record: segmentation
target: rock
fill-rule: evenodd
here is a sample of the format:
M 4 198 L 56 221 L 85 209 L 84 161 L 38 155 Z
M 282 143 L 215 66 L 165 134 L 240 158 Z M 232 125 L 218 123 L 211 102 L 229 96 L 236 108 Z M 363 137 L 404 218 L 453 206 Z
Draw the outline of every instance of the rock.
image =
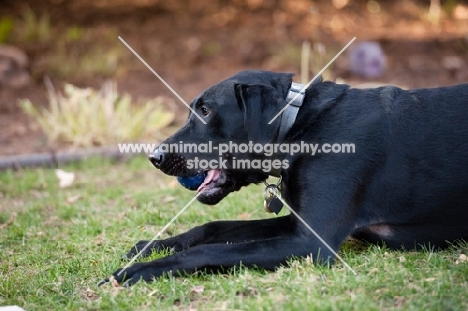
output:
M 20 88 L 25 86 L 29 84 L 30 80 L 30 76 L 28 70 L 29 60 L 25 52 L 18 48 L 10 45 L 0 44 L 0 86 L 3 86 L 15 88 Z
M 18 68 L 22 68 L 23 69 L 27 68 L 29 64 L 29 60 L 27 55 L 25 52 L 18 48 L 14 46 L 4 44 L 0 44 L 0 57 L 9 58 L 13 61 Z
M 348 60 L 350 69 L 353 74 L 367 78 L 373 78 L 381 76 L 384 72 L 386 68 L 386 58 L 384 53 L 380 46 L 380 44 L 376 42 L 361 42 L 352 47 L 348 55 Z

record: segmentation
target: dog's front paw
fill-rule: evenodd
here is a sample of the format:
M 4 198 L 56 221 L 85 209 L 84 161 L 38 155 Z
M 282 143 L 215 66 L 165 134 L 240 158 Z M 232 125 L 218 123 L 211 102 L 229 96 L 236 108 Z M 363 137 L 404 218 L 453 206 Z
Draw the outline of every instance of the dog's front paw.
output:
M 154 280 L 154 278 L 161 276 L 162 274 L 157 271 L 157 269 L 153 269 L 146 263 L 137 263 L 127 268 L 120 268 L 114 272 L 111 276 L 98 283 L 98 287 L 106 283 L 114 283 L 125 287 L 130 286 L 136 283 L 141 280 L 146 282 L 150 282 Z

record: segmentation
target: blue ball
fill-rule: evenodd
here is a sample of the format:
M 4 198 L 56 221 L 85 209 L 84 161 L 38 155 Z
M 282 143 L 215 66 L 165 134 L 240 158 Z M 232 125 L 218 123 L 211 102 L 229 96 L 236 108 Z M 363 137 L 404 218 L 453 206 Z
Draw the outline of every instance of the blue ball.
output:
M 183 186 L 186 188 L 190 190 L 197 190 L 198 188 L 203 182 L 205 178 L 205 174 L 204 173 L 200 173 L 195 175 L 187 177 L 177 177 L 178 182 Z

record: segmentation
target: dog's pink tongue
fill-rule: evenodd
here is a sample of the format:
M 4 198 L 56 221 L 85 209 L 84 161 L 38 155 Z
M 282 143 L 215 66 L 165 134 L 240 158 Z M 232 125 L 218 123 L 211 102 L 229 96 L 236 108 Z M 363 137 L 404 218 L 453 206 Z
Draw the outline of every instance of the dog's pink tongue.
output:
M 198 187 L 197 192 L 199 192 L 208 184 L 212 181 L 217 179 L 220 175 L 221 171 L 217 169 L 209 170 L 202 184 Z

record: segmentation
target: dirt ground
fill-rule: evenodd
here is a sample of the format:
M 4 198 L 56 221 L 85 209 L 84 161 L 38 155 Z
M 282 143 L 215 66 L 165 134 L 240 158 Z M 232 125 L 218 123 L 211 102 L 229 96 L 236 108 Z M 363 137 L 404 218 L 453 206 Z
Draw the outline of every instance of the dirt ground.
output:
M 259 69 L 300 73 L 300 49 L 303 41 L 320 42 L 330 51 L 338 51 L 354 36 L 360 41 L 378 41 L 386 55 L 387 69 L 382 76 L 372 79 L 363 79 L 350 73 L 346 64 L 346 54 L 340 57 L 333 68 L 333 77 L 353 85 L 365 82 L 390 83 L 410 88 L 444 86 L 468 82 L 468 3 L 460 1 L 442 1 L 442 11 L 438 20 L 431 19 L 428 15 L 430 1 L 353 1 L 267 0 L 202 1 L 188 0 L 179 1 L 165 0 L 136 0 L 131 3 L 121 0 L 53 0 L 31 1 L 3 0 L 0 9 L 0 17 L 8 15 L 19 21 L 28 9 L 40 14 L 48 13 L 54 32 L 71 26 L 84 28 L 96 34 L 112 29 L 116 46 L 122 46 L 117 37 L 121 35 L 187 102 L 210 85 L 243 69 Z M 31 83 L 21 88 L 0 86 L 0 155 L 22 154 L 48 151 L 53 147 L 46 145 L 44 136 L 36 125 L 20 111 L 17 102 L 18 98 L 29 98 L 38 105 L 46 105 L 47 99 L 42 77 L 48 75 L 57 86 L 69 81 L 80 86 L 99 86 L 107 77 L 103 75 L 85 76 L 76 75 L 60 76 L 43 66 L 43 56 L 51 44 L 57 44 L 53 39 L 45 43 L 19 42 L 13 38 L 11 43 L 25 51 L 30 59 L 29 69 L 32 75 Z M 136 97 L 173 96 L 146 67 L 125 48 L 116 70 L 111 76 L 118 81 L 119 90 L 127 92 Z M 177 122 L 181 122 L 187 115 L 186 108 L 178 102 Z M 101 54 L 102 62 L 106 61 L 107 54 Z

